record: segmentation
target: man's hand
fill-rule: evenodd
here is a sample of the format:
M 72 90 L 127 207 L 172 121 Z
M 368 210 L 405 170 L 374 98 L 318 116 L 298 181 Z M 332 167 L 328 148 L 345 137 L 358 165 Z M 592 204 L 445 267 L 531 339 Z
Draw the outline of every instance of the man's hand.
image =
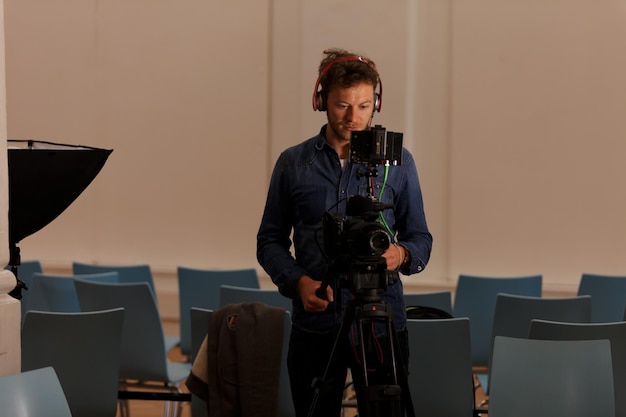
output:
M 388 270 L 398 270 L 404 259 L 406 255 L 404 247 L 394 244 L 389 246 L 382 256 L 386 259 L 387 267 Z
M 297 281 L 296 289 L 299 294 L 304 306 L 304 309 L 309 312 L 320 312 L 325 311 L 329 303 L 333 301 L 333 290 L 329 285 L 326 289 L 326 299 L 319 298 L 316 294 L 317 289 L 321 287 L 322 282 L 314 280 L 308 276 L 303 276 Z

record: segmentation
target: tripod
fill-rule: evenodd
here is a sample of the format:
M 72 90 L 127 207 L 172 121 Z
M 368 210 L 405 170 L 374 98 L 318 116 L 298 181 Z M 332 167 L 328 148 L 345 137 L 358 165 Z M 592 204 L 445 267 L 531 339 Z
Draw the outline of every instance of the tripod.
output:
M 331 369 L 335 366 L 339 349 L 345 348 L 344 343 L 348 343 L 348 336 L 353 324 L 356 328 L 357 336 L 356 344 L 358 369 L 352 368 L 353 378 L 357 395 L 359 417 L 401 417 L 405 415 L 411 417 L 415 416 L 409 390 L 405 365 L 396 352 L 399 352 L 399 343 L 393 324 L 393 314 L 390 305 L 379 298 L 378 289 L 361 291 L 348 303 L 323 376 L 320 380 L 314 381 L 315 393 L 309 412 L 309 417 L 313 417 L 317 402 L 320 398 L 320 387 L 326 380 Z M 366 351 L 366 325 L 378 322 L 385 325 L 387 348 L 390 358 L 386 361 L 381 361 L 382 368 L 371 368 Z M 375 378 L 370 378 L 371 373 Z

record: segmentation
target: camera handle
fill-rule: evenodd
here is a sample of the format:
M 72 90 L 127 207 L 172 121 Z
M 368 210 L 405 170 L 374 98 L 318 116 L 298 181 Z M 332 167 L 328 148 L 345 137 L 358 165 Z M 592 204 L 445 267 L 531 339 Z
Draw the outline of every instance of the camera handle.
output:
M 408 384 L 407 369 L 401 357 L 396 352 L 400 351 L 398 338 L 393 325 L 393 314 L 390 305 L 382 300 L 377 296 L 358 296 L 348 302 L 340 328 L 334 342 L 333 347 L 322 378 L 316 378 L 313 382 L 315 393 L 309 411 L 308 417 L 314 416 L 316 406 L 319 399 L 321 390 L 331 369 L 335 366 L 339 349 L 345 349 L 348 342 L 348 336 L 351 326 L 356 323 L 358 339 L 358 362 L 361 366 L 357 369 L 352 368 L 352 372 L 360 372 L 363 383 L 355 386 L 358 399 L 365 400 L 365 404 L 359 404 L 359 417 L 401 417 L 405 415 L 409 417 L 415 417 L 415 413 Z M 373 321 L 381 321 L 385 324 L 390 361 L 391 373 L 388 381 L 371 385 L 368 376 L 368 366 L 365 351 L 364 324 Z

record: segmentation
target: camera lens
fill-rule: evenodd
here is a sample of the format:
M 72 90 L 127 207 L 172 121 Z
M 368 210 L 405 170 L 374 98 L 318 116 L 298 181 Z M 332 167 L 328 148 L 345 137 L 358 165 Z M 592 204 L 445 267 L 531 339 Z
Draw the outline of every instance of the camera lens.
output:
M 376 222 L 370 222 L 358 221 L 352 223 L 347 230 L 347 246 L 350 252 L 356 256 L 380 256 L 390 245 L 390 238 L 382 226 Z
M 369 246 L 372 253 L 377 254 L 382 254 L 390 245 L 390 241 L 389 237 L 386 232 L 381 230 L 377 230 L 371 232 L 369 236 Z

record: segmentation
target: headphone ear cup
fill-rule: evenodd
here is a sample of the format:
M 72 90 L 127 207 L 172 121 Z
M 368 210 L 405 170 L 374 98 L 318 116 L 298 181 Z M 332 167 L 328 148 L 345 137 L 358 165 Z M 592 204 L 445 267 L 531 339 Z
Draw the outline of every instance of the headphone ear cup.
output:
M 323 90 L 321 90 L 317 92 L 316 99 L 316 107 L 318 111 L 325 111 L 327 110 L 326 105 L 325 95 L 326 95 Z
M 380 95 L 379 93 L 375 93 L 374 99 L 374 111 L 379 112 L 381 111 L 381 104 L 382 104 Z

